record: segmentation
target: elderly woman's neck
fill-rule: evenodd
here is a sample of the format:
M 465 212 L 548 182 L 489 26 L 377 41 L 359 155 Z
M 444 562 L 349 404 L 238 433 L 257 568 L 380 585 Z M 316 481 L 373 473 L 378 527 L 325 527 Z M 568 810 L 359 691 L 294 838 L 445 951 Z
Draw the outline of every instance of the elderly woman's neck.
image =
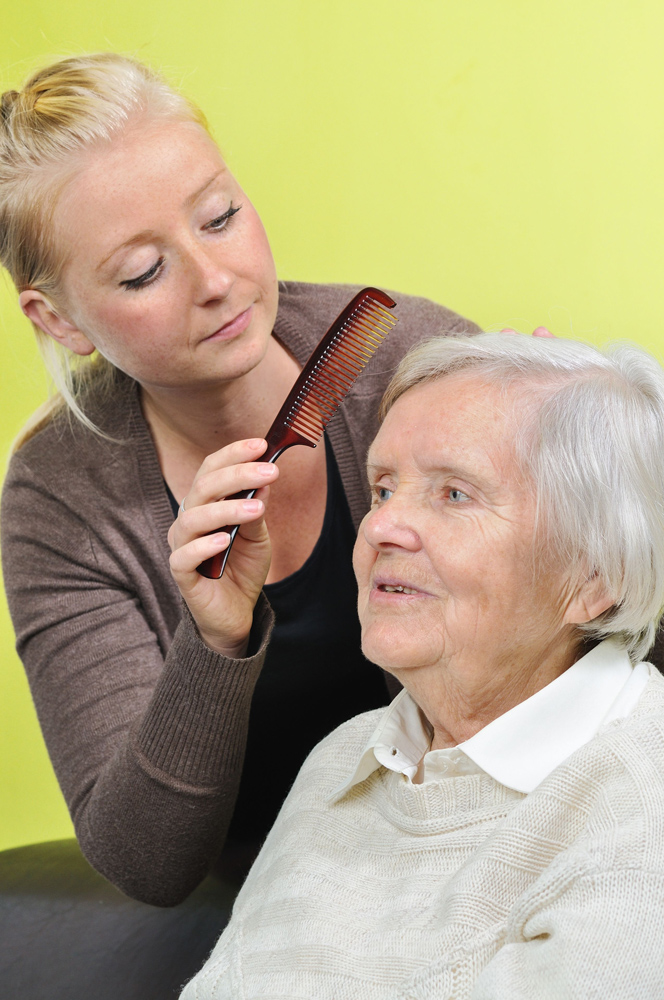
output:
M 496 657 L 492 670 L 476 669 L 464 651 L 446 663 L 400 671 L 399 678 L 423 712 L 433 727 L 432 749 L 451 747 L 468 740 L 492 721 L 544 688 L 571 666 L 585 652 L 576 635 L 570 634 L 565 642 L 558 636 L 556 641 L 537 651 L 513 650 L 501 657 Z

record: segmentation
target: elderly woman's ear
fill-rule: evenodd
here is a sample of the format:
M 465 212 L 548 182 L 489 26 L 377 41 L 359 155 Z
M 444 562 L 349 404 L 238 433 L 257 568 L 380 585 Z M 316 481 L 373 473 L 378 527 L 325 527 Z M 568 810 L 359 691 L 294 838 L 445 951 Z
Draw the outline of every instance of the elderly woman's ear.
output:
M 597 618 L 610 608 L 614 603 L 614 599 L 599 574 L 595 572 L 582 578 L 566 609 L 564 620 L 566 624 L 574 624 L 579 625 L 587 623 Z

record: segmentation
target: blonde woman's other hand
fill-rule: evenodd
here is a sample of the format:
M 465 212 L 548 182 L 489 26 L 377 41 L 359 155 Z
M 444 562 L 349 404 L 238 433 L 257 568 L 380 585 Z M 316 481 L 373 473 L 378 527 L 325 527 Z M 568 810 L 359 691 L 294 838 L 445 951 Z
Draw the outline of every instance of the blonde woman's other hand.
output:
M 556 336 L 547 328 L 543 326 L 539 326 L 533 331 L 532 336 L 537 337 L 545 337 L 552 338 Z M 500 333 L 511 334 L 516 334 L 519 332 L 512 328 L 503 328 Z

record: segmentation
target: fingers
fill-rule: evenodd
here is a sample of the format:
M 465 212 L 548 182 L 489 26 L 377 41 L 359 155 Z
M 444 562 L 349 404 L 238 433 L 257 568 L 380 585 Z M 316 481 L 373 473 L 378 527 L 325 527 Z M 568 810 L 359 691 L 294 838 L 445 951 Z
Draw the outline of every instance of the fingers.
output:
M 251 626 L 254 606 L 268 571 L 270 560 L 270 543 L 264 515 L 270 484 L 278 478 L 279 471 L 274 464 L 259 461 L 267 446 L 265 439 L 247 439 L 226 446 L 206 458 L 187 493 L 184 506 L 169 530 L 168 539 L 171 550 L 170 566 L 173 577 L 197 625 L 201 638 L 212 648 L 227 655 L 242 655 Z M 239 525 L 232 562 L 220 580 L 210 580 L 197 571 L 201 564 L 225 551 L 231 542 L 230 528 Z M 254 498 L 247 497 L 246 492 L 254 492 Z
M 263 517 L 259 520 L 261 536 L 252 541 L 242 540 L 242 550 L 235 552 L 241 556 L 234 567 L 235 571 L 227 571 L 221 581 L 207 579 L 198 572 L 198 567 L 205 561 L 222 553 L 230 543 L 230 535 L 224 531 L 197 538 L 175 550 L 170 556 L 170 567 L 173 578 L 195 621 L 201 638 L 209 647 L 227 656 L 238 657 L 244 656 L 253 618 L 254 607 L 268 571 L 270 556 L 270 544 Z
M 535 337 L 541 337 L 554 338 L 555 336 L 549 329 L 543 326 L 539 326 L 534 330 L 532 335 Z
M 277 466 L 273 463 L 251 461 L 246 458 L 229 465 L 225 464 L 212 468 L 203 463 L 186 497 L 185 509 L 189 510 L 197 506 L 210 503 L 246 490 L 257 490 L 274 482 L 280 473 Z M 227 448 L 221 450 L 227 453 L 225 457 L 235 459 L 237 454 L 242 455 L 243 451 L 238 449 L 236 455 L 229 456 Z M 220 451 L 214 456 L 220 456 Z
M 554 338 L 555 336 L 549 329 L 543 326 L 538 326 L 533 332 L 532 336 L 539 337 Z M 518 335 L 518 331 L 512 328 L 503 328 L 500 332 L 504 334 Z
M 261 438 L 253 438 L 236 441 L 208 455 L 204 460 L 199 470 L 199 475 L 204 475 L 215 472 L 219 469 L 241 463 L 255 461 L 264 453 L 267 447 L 267 442 Z
M 172 551 L 188 544 L 193 540 L 201 536 L 208 536 L 236 525 L 241 525 L 243 538 L 253 539 L 261 534 L 260 526 L 256 522 L 261 522 L 265 512 L 265 503 L 270 490 L 262 488 L 254 499 L 236 499 L 222 500 L 182 510 L 169 530 L 168 539 Z
M 227 548 L 230 542 L 230 536 L 228 532 L 223 531 L 217 533 L 196 538 L 186 544 L 174 549 L 170 557 L 170 564 L 172 575 L 180 587 L 185 585 L 188 577 L 194 577 L 194 582 L 198 582 L 197 568 L 201 563 L 223 551 Z
M 178 530 L 173 524 L 169 537 L 172 553 L 170 559 L 171 569 L 176 580 L 183 575 L 196 573 L 198 566 L 207 559 L 226 549 L 230 542 L 230 529 L 238 524 L 240 535 L 250 543 L 264 541 L 267 535 L 264 519 L 265 505 L 262 499 L 223 501 L 196 509 L 181 516 L 188 521 L 186 529 Z M 217 508 L 217 516 L 214 523 L 209 519 Z
M 224 529 L 229 526 L 240 525 L 246 525 L 263 516 L 265 511 L 265 505 L 262 499 L 239 499 L 219 501 L 193 508 L 179 515 L 176 531 L 180 539 L 180 544 L 184 544 L 188 539 Z

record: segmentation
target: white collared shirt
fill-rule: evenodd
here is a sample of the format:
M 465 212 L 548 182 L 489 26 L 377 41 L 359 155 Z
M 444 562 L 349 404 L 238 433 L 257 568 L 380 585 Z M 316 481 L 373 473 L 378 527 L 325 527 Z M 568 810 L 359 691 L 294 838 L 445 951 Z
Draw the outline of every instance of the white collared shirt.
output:
M 605 725 L 630 714 L 645 687 L 649 674 L 649 664 L 642 662 L 633 667 L 624 647 L 616 639 L 608 638 L 600 643 L 548 685 L 491 722 L 472 737 L 452 748 L 429 750 L 432 728 L 410 695 L 403 689 L 388 708 L 364 750 L 353 774 L 334 794 L 338 798 L 381 766 L 405 775 L 408 780 L 431 781 L 456 775 L 485 772 L 506 787 L 525 793 L 532 791 L 559 765 L 594 736 Z

